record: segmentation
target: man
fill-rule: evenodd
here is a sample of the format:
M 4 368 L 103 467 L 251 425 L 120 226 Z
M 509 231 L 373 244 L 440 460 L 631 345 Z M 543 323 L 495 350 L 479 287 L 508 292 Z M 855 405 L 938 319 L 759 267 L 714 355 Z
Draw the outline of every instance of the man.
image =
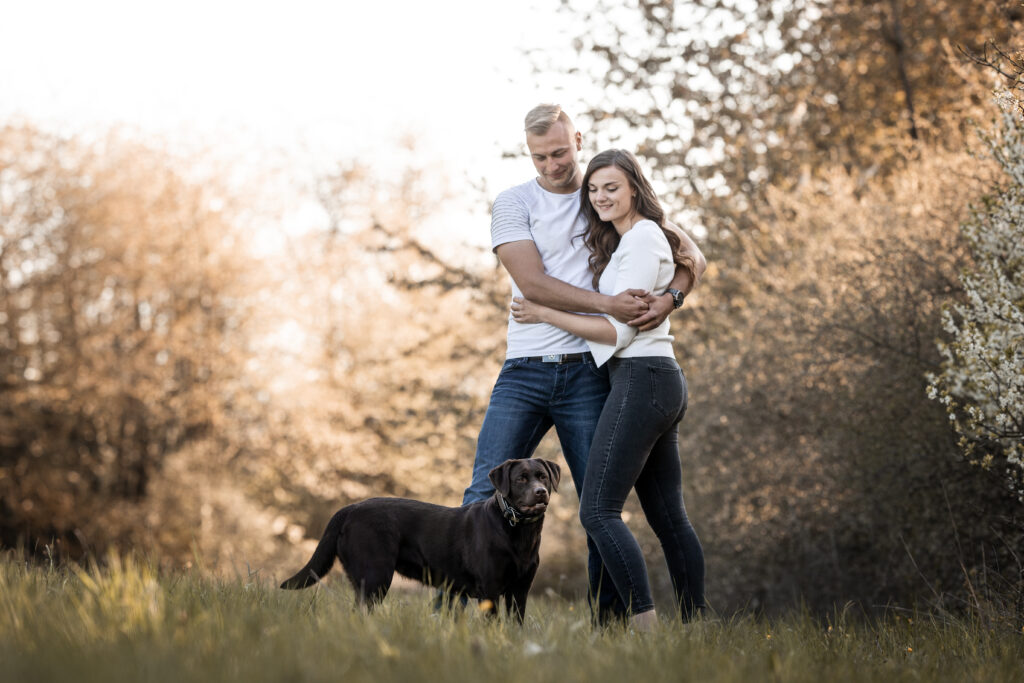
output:
M 511 277 L 513 294 L 548 306 L 569 311 L 609 315 L 645 330 L 659 325 L 673 309 L 679 307 L 705 269 L 704 258 L 695 244 L 679 230 L 683 246 L 676 260 L 690 267 L 678 266 L 672 285 L 664 294 L 630 290 L 609 297 L 593 290 L 588 251 L 581 239 L 585 224 L 579 210 L 582 174 L 577 157 L 583 140 L 559 105 L 537 105 L 525 118 L 526 140 L 538 177 L 500 193 L 492 208 L 492 247 Z M 478 441 L 472 480 L 464 495 L 463 505 L 488 498 L 493 492 L 487 473 L 507 459 L 530 458 L 542 437 L 554 425 L 578 494 L 582 488 L 590 446 L 609 388 L 606 370 L 596 367 L 585 340 L 546 324 L 523 325 L 509 318 L 506 360 L 493 390 Z M 598 618 L 603 621 L 627 612 L 604 571 L 595 546 L 588 537 L 589 596 L 598 602 Z

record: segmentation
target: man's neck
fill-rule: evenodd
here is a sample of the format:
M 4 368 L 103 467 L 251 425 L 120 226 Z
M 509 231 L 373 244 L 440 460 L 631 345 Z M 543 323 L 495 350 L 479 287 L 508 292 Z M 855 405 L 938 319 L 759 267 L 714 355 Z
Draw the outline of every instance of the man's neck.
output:
M 546 191 L 555 194 L 562 194 L 566 195 L 574 193 L 579 190 L 582 185 L 582 179 L 580 170 L 578 166 L 573 174 L 571 184 L 565 186 L 555 187 L 551 186 L 542 176 L 537 176 L 536 179 L 539 185 Z

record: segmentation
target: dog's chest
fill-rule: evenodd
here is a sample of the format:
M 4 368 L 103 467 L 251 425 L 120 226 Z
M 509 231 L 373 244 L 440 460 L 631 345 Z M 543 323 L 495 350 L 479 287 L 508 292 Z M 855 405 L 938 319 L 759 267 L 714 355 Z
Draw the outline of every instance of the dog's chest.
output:
M 507 561 L 511 572 L 518 577 L 536 570 L 539 560 L 540 531 L 539 526 L 535 529 L 530 529 L 525 533 L 521 532 L 510 534 L 510 544 Z

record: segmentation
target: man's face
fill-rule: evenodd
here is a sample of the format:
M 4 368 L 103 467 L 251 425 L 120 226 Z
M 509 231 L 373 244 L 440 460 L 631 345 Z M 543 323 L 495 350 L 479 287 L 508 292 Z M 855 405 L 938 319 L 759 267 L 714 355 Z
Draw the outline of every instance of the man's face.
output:
M 581 173 L 576 156 L 581 147 L 581 135 L 562 122 L 558 120 L 544 135 L 527 134 L 526 139 L 531 158 L 538 173 L 541 186 L 548 191 L 561 194 L 568 194 L 579 188 L 581 181 Z

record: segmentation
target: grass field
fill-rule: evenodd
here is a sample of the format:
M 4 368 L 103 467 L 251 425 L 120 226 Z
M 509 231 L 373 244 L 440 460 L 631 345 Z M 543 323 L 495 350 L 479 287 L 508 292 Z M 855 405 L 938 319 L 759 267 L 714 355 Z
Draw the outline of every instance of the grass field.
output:
M 458 617 L 434 615 L 427 591 L 394 591 L 374 614 L 366 614 L 354 609 L 352 594 L 339 573 L 331 583 L 303 592 L 282 591 L 258 576 L 225 581 L 193 572 L 162 573 L 135 560 L 112 560 L 102 569 L 28 567 L 8 559 L 0 561 L 0 681 L 374 681 L 615 681 L 949 681 L 1024 681 L 1024 633 L 1009 625 L 988 628 L 968 620 L 893 611 L 880 619 L 866 619 L 841 610 L 823 622 L 799 613 L 775 620 L 738 616 L 685 625 L 665 618 L 655 633 L 639 635 L 620 628 L 594 629 L 585 604 L 542 595 L 532 598 L 524 625 L 488 619 L 472 607 Z

